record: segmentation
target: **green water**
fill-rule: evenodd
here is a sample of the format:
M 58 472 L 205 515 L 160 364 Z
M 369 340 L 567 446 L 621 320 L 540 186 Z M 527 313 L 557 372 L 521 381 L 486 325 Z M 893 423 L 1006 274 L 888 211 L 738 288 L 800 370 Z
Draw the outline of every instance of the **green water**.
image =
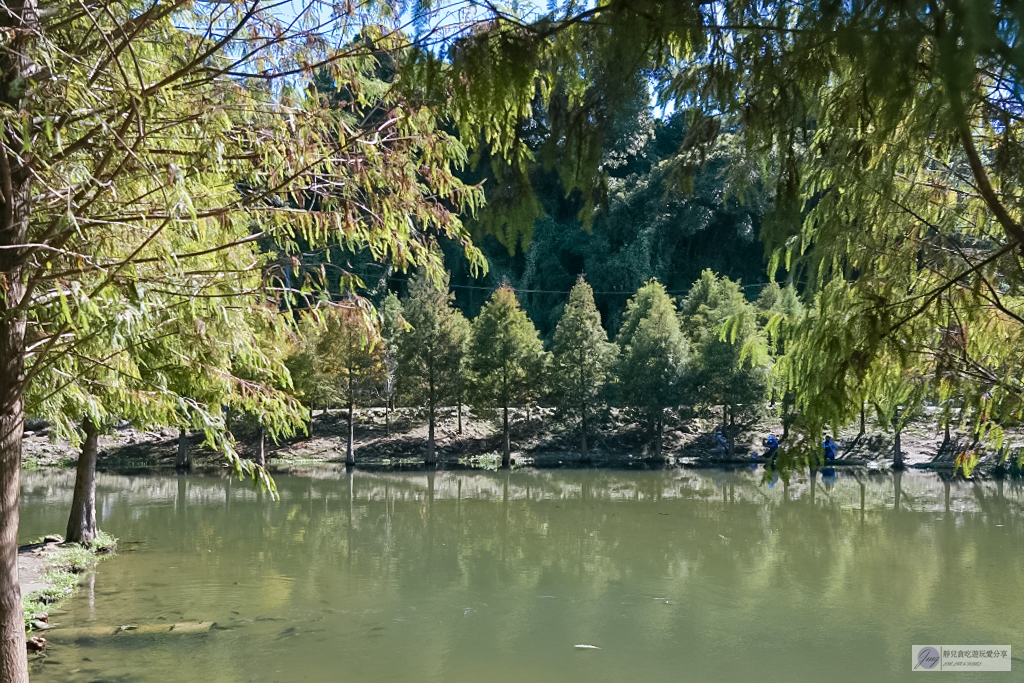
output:
M 122 539 L 122 552 L 104 563 L 55 621 L 72 626 L 214 621 L 228 629 L 196 635 L 124 635 L 51 644 L 48 658 L 33 665 L 33 681 L 201 682 L 300 681 L 388 682 L 811 681 L 897 681 L 909 679 L 912 644 L 1010 644 L 1014 649 L 1013 673 L 945 674 L 969 682 L 1024 680 L 1024 499 L 1019 482 L 952 483 L 924 474 L 844 476 L 830 487 L 803 476 L 786 487 L 761 485 L 759 472 L 532 471 L 511 473 L 372 473 L 321 469 L 276 478 L 282 499 L 274 503 L 240 483 L 212 477 L 100 476 L 97 504 L 101 527 Z M 72 485 L 71 474 L 27 473 L 23 477 L 22 540 L 63 529 Z

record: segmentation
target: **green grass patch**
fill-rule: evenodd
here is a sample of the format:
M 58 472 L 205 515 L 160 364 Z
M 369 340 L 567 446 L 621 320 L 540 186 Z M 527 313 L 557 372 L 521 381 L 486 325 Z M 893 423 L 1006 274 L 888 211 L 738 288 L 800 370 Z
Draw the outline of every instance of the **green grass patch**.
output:
M 94 568 L 105 555 L 112 553 L 116 546 L 117 539 L 104 532 L 100 532 L 87 546 L 71 543 L 60 545 L 58 550 L 48 552 L 46 559 L 46 571 L 40 578 L 48 587 L 23 596 L 23 605 L 26 631 L 35 630 L 34 622 L 38 621 L 43 614 L 60 607 L 64 601 L 77 591 L 82 574 Z

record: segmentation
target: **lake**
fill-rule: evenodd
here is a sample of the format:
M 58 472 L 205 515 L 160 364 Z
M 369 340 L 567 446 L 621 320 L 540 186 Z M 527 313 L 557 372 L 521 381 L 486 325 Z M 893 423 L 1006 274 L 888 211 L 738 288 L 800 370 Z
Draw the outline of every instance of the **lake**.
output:
M 644 681 L 909 681 L 912 644 L 1012 644 L 1014 673 L 957 674 L 957 681 L 1024 681 L 1024 499 L 1020 481 L 945 482 L 931 473 L 806 475 L 768 486 L 761 470 L 528 470 L 512 472 L 353 472 L 322 466 L 276 477 L 280 501 L 253 491 L 249 483 L 209 476 L 98 476 L 97 511 L 100 527 L 122 540 L 119 552 L 84 580 L 83 589 L 50 619 L 66 627 L 216 622 L 214 630 L 198 634 L 126 634 L 64 642 L 52 637 L 47 658 L 33 665 L 33 680 L 69 683 L 202 681 L 208 683 L 311 681 L 453 683 Z M 64 530 L 73 484 L 73 471 L 23 473 L 21 542 Z

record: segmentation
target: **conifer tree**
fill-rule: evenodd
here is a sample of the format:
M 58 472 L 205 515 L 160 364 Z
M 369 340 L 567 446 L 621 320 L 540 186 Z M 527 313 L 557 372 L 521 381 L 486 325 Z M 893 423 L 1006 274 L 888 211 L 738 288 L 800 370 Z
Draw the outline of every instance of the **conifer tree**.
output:
M 470 344 L 472 337 L 472 325 L 459 309 L 454 309 L 453 333 L 459 353 L 459 362 L 457 367 L 455 380 L 456 388 L 457 414 L 457 432 L 460 436 L 463 432 L 463 406 L 465 402 L 470 360 Z
M 390 438 L 391 413 L 393 409 L 399 377 L 400 355 L 401 344 L 406 325 L 403 315 L 403 306 L 397 295 L 391 292 L 384 300 L 380 308 L 381 352 L 382 375 L 381 390 L 385 405 L 385 435 Z
M 542 379 L 547 359 L 537 329 L 521 307 L 512 288 L 505 285 L 495 291 L 473 322 L 473 335 L 471 345 L 471 366 L 474 379 L 473 393 L 476 405 L 500 407 L 503 415 L 503 439 L 502 468 L 510 467 L 510 441 L 509 406 L 530 400 L 542 385 Z
M 317 347 L 322 329 L 319 322 L 310 315 L 305 315 L 299 322 L 292 346 L 291 353 L 285 362 L 293 383 L 294 394 L 308 409 L 308 434 L 313 436 L 313 414 L 316 407 L 323 409 L 341 401 L 336 384 L 332 376 L 325 372 L 317 355 Z
M 767 402 L 769 359 L 763 333 L 757 321 L 758 309 L 746 300 L 739 284 L 725 277 L 717 277 L 711 270 L 705 270 L 684 301 L 680 313 L 690 344 L 691 354 L 686 384 L 695 405 L 716 405 L 722 407 L 722 429 L 727 438 L 730 458 L 735 455 L 736 417 L 757 415 Z
M 588 457 L 588 414 L 612 375 L 617 354 L 617 347 L 609 341 L 594 300 L 593 290 L 581 275 L 571 291 L 562 316 L 556 327 L 553 340 L 552 387 L 559 405 L 579 418 L 581 426 L 581 456 L 585 461 Z
M 656 456 L 661 457 L 665 409 L 679 403 L 681 386 L 680 381 L 687 350 L 686 341 L 681 331 L 675 306 L 663 286 L 655 280 L 651 280 L 637 291 L 627 304 L 618 338 L 620 354 L 618 373 L 623 400 L 645 420 L 655 446 Z
M 466 346 L 465 326 L 460 323 L 452 303 L 454 298 L 448 289 L 448 274 L 439 282 L 434 282 L 421 273 L 412 277 L 409 284 L 409 296 L 404 305 L 405 319 L 409 327 L 403 338 L 401 359 L 402 377 L 406 392 L 412 401 L 425 404 L 428 410 L 428 437 L 425 464 L 429 466 L 436 464 L 436 418 L 437 408 L 458 397 L 459 375 Z
M 323 370 L 334 376 L 339 391 L 347 407 L 346 465 L 354 465 L 354 414 L 356 406 L 372 395 L 374 389 L 380 381 L 382 372 L 379 331 L 373 327 L 367 325 L 367 319 L 353 301 L 342 304 L 331 304 L 325 315 L 325 325 L 316 347 L 317 356 Z

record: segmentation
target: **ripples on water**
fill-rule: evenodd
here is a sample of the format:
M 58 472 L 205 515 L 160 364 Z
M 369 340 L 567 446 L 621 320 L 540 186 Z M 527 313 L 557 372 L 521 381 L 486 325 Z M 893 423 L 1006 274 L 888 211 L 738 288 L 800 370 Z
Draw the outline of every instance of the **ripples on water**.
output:
M 126 542 L 117 556 L 105 562 L 55 621 L 71 626 L 215 621 L 218 629 L 199 635 L 126 635 L 52 644 L 48 658 L 34 665 L 33 681 L 203 682 L 298 681 L 409 682 L 616 681 L 896 681 L 908 679 L 910 645 L 925 643 L 1009 644 L 1024 652 L 1024 583 L 1022 497 L 1020 481 L 946 482 L 931 474 L 873 475 L 840 473 L 834 484 L 799 476 L 789 485 L 762 486 L 760 471 L 526 471 L 511 473 L 367 473 L 322 468 L 276 478 L 281 497 L 277 503 L 237 481 L 210 477 L 100 476 L 97 501 L 100 526 Z M 70 473 L 28 472 L 22 478 L 22 541 L 64 528 L 74 478 Z M 958 680 L 1023 680 L 1024 662 L 1016 660 L 1013 673 L 958 674 Z

